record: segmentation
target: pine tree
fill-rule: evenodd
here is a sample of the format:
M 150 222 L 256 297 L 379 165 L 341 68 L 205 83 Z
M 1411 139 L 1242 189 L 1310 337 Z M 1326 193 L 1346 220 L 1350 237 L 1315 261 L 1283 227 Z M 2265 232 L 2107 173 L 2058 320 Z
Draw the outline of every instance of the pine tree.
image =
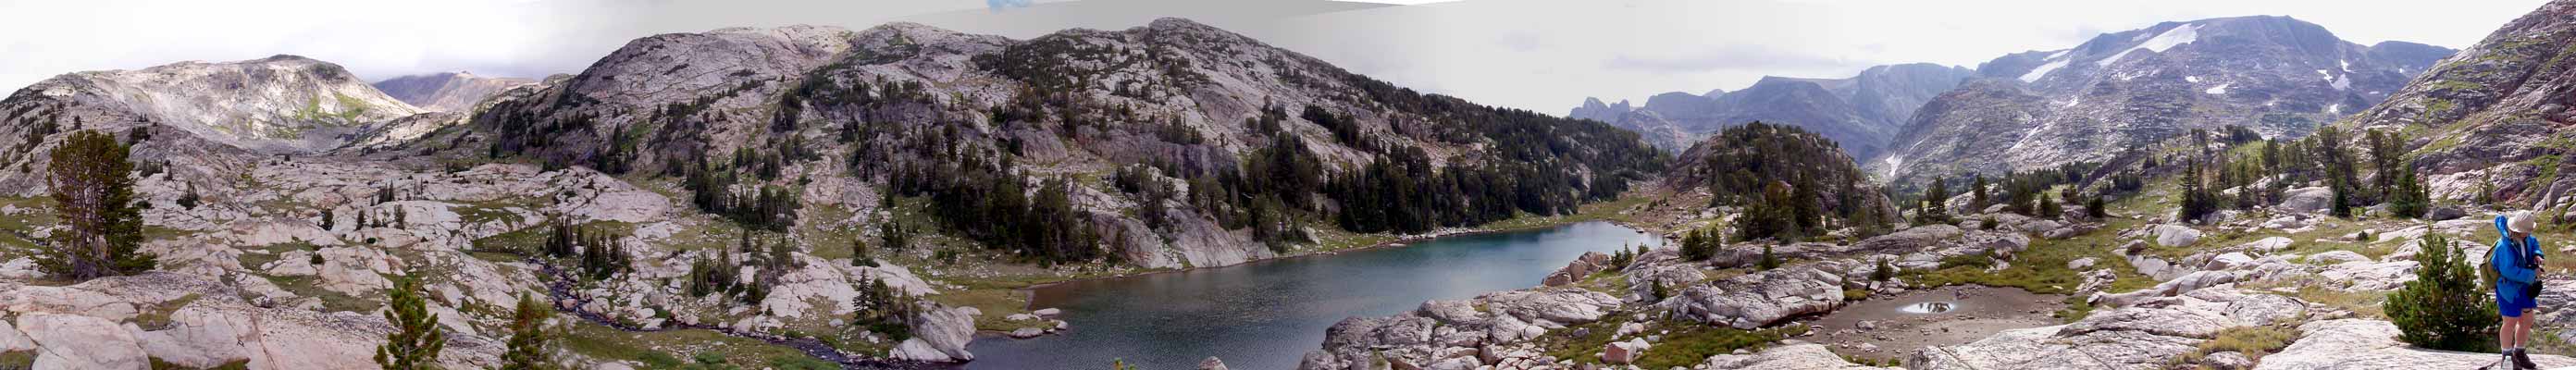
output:
M 1777 268 L 1782 262 L 1774 255 L 1772 245 L 1768 244 L 1764 244 L 1757 267 L 1761 270 L 1769 270 Z
M 1680 250 L 1681 259 L 1694 262 L 1704 261 L 1714 256 L 1717 246 L 1723 244 L 1721 236 L 1711 230 L 1705 228 L 1685 232 Z
M 2408 218 L 2421 218 L 2428 212 L 2430 200 L 2428 191 L 2415 175 L 2412 165 L 2402 166 L 2395 175 L 2397 185 L 2390 196 L 2388 211 L 2398 216 Z
M 1973 184 L 1970 189 L 1971 195 L 1971 201 L 1968 213 L 1981 213 L 1992 204 L 1988 198 L 1989 188 L 1989 184 L 1985 178 L 1981 174 L 1974 177 Z
M 150 270 L 157 264 L 156 256 L 136 251 L 143 237 L 141 209 L 133 197 L 132 164 L 127 160 L 129 149 L 110 135 L 93 131 L 80 131 L 72 134 L 50 153 L 51 163 L 47 179 L 53 202 L 51 209 L 65 226 L 51 235 L 53 240 L 46 246 L 49 250 L 35 258 L 39 268 L 54 275 L 78 281 L 107 276 L 139 273 Z
M 397 329 L 388 335 L 386 344 L 380 346 L 374 359 L 384 369 L 399 370 L 432 369 L 445 343 L 444 334 L 439 330 L 436 314 L 428 312 L 419 279 L 408 276 L 400 276 L 395 279 L 395 287 L 389 293 L 389 304 L 384 316 Z
M 2410 344 L 2435 350 L 2470 351 L 2489 349 L 2480 344 L 2493 339 L 2500 322 L 2495 301 L 2488 298 L 2486 289 L 2481 289 L 2478 275 L 2471 267 L 2472 263 L 2443 236 L 2427 236 L 2419 245 L 2423 251 L 2417 257 L 2421 265 L 2416 270 L 2416 280 L 2405 283 L 2398 291 L 2391 293 L 2383 304 L 2383 309 L 2391 320 L 2401 331 L 2400 339 Z
M 2096 219 L 2108 217 L 2105 199 L 2102 195 L 2097 195 L 2090 197 L 2086 204 L 2086 210 L 2087 216 Z
M 851 242 L 852 258 L 852 266 L 876 267 L 880 265 L 872 257 L 869 247 L 862 239 L 854 237 Z
M 556 368 L 548 352 L 551 339 L 545 331 L 545 321 L 553 315 L 553 308 L 538 298 L 523 292 L 519 297 L 510 327 L 512 332 L 507 342 L 506 351 L 503 355 L 503 370 L 543 370 Z
M 1895 270 L 1891 263 L 1885 258 L 1875 260 L 1875 268 L 1870 275 L 1870 279 L 1874 281 L 1880 281 L 1882 282 L 1891 280 L 1894 276 Z
M 1922 206 L 1916 216 L 1916 222 L 1920 224 L 1945 224 L 1953 222 L 1947 212 L 1946 205 L 1949 196 L 1945 188 L 1945 183 L 1943 179 L 1936 178 L 1925 192 Z
M 201 197 L 195 188 L 192 183 L 186 185 L 185 191 L 183 195 L 176 199 L 175 203 L 184 208 L 194 210 L 200 203 Z
M 2042 196 L 2038 201 L 2039 203 L 2037 207 L 2039 213 L 2037 217 L 2048 219 L 2055 219 L 2060 218 L 2064 211 L 2052 198 Z

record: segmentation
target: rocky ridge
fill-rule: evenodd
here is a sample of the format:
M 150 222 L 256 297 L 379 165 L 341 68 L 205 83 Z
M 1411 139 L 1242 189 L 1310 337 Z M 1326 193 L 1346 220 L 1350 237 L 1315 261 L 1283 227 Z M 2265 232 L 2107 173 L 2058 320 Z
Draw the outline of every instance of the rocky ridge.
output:
M 536 80 L 504 77 L 485 77 L 466 72 L 446 72 L 430 74 L 403 76 L 376 82 L 371 85 L 392 97 L 428 111 L 455 112 L 469 111 L 486 98 L 518 86 L 536 83 Z
M 1594 97 L 1569 112 L 1567 118 L 1598 120 L 1641 133 L 1659 148 L 1678 152 L 1705 137 L 1728 127 L 1755 121 L 1795 126 L 1827 136 L 1858 158 L 1871 158 L 1880 153 L 1920 106 L 1973 74 L 1967 68 L 1919 63 L 1873 66 L 1852 77 L 1834 79 L 1818 78 L 1766 77 L 1739 91 L 1713 90 L 1704 94 L 1673 92 L 1652 96 L 1644 105 L 1632 107 L 1625 101 L 1607 106 Z

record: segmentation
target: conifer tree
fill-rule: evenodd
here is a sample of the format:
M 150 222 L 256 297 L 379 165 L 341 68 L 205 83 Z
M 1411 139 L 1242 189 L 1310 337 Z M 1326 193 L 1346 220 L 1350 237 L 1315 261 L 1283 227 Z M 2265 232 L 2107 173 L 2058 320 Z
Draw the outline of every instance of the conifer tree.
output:
M 2430 208 L 2429 192 L 2415 175 L 2411 165 L 2400 167 L 2394 175 L 2396 186 L 2391 192 L 2388 210 L 2399 217 L 2412 218 L 2422 218 Z
M 507 341 L 506 351 L 503 355 L 503 370 L 546 370 L 556 368 L 549 354 L 551 338 L 545 331 L 545 321 L 553 315 L 553 308 L 538 298 L 523 292 L 519 296 L 510 327 L 512 332 Z
M 386 344 L 380 346 L 374 359 L 384 370 L 400 370 L 432 369 L 445 343 L 444 334 L 439 330 L 436 314 L 428 311 L 419 279 L 409 276 L 400 276 L 395 279 L 395 286 L 389 293 L 389 301 L 385 317 L 396 329 L 388 335 Z
M 46 178 L 53 202 L 51 208 L 64 227 L 51 235 L 52 242 L 44 247 L 50 249 L 34 258 L 40 269 L 54 275 L 78 281 L 107 276 L 140 273 L 151 269 L 158 263 L 155 256 L 137 251 L 142 239 L 141 207 L 134 198 L 133 165 L 127 160 L 129 149 L 110 135 L 93 131 L 80 131 L 72 134 L 50 153 L 51 164 Z
M 1951 224 L 1952 220 L 1948 214 L 1946 204 L 1949 196 L 1945 188 L 1945 180 L 1936 178 L 1925 192 L 1922 207 L 1916 215 L 1916 222 L 1920 224 Z
M 851 264 L 854 266 L 875 267 L 880 265 L 873 258 L 870 252 L 870 248 L 862 239 L 854 237 L 851 242 L 852 258 Z
M 2480 286 L 2479 276 L 2471 267 L 2471 262 L 2443 236 L 2433 235 L 2423 239 L 2419 245 L 2423 250 L 2417 257 L 2421 267 L 2416 269 L 2416 280 L 2405 283 L 2403 287 L 2390 294 L 2383 304 L 2383 309 L 2391 320 L 2401 331 L 2399 339 L 2410 344 L 2435 350 L 2468 351 L 2491 349 L 2480 344 L 2495 338 L 2500 321 L 2496 304 Z
M 1970 189 L 1971 195 L 1971 201 L 1968 213 L 1981 213 L 1992 204 L 1988 196 L 1989 190 L 1989 184 L 1982 174 L 1974 176 L 1973 184 Z

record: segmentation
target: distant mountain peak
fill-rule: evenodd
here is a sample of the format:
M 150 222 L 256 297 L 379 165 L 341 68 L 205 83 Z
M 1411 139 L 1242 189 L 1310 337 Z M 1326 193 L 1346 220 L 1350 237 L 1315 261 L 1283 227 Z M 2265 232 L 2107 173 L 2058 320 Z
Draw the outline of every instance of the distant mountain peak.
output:
M 1635 109 L 1639 114 L 1596 113 L 1584 116 L 1638 132 L 1662 149 L 1678 153 L 1700 139 L 1728 127 L 1756 121 L 1793 126 L 1833 139 L 1847 152 L 1864 157 L 1874 155 L 1899 130 L 1915 108 L 1975 73 L 1970 69 L 1926 63 L 1875 66 L 1848 78 L 1814 78 L 1765 76 L 1741 90 L 1710 89 L 1705 93 L 1670 92 L 1653 95 Z
M 2380 43 L 2386 47 L 2366 47 L 2339 39 L 2320 25 L 2282 16 L 2247 16 L 2160 23 L 2144 28 L 2102 34 L 2070 48 L 2009 54 L 1978 65 L 1978 79 L 1926 105 L 1891 146 L 1894 160 L 1867 160 L 1876 173 L 1892 174 L 1894 182 L 1921 183 L 1920 176 L 1954 176 L 1966 173 L 1992 174 L 2086 161 L 2098 161 L 2133 146 L 2160 141 L 2195 130 L 2242 126 L 2271 137 L 2302 137 L 2322 124 L 2380 101 L 2447 49 L 2411 43 Z

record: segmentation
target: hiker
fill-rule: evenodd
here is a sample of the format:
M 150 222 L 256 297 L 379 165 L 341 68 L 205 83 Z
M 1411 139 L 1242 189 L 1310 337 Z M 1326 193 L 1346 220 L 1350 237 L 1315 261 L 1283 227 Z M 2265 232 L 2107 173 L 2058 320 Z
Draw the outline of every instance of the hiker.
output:
M 2542 251 L 2536 238 L 2530 235 L 2535 226 L 2529 211 L 2496 217 L 2495 222 L 2500 238 L 2492 249 L 2489 263 L 2499 275 L 2495 293 L 2503 325 L 2499 331 L 2499 346 L 2505 363 L 2510 363 L 2514 369 L 2533 369 L 2537 366 L 2530 361 L 2523 348 L 2528 339 L 2533 321 L 2529 311 L 2537 306 L 2536 299 L 2541 288 L 2537 278 L 2541 270 Z

